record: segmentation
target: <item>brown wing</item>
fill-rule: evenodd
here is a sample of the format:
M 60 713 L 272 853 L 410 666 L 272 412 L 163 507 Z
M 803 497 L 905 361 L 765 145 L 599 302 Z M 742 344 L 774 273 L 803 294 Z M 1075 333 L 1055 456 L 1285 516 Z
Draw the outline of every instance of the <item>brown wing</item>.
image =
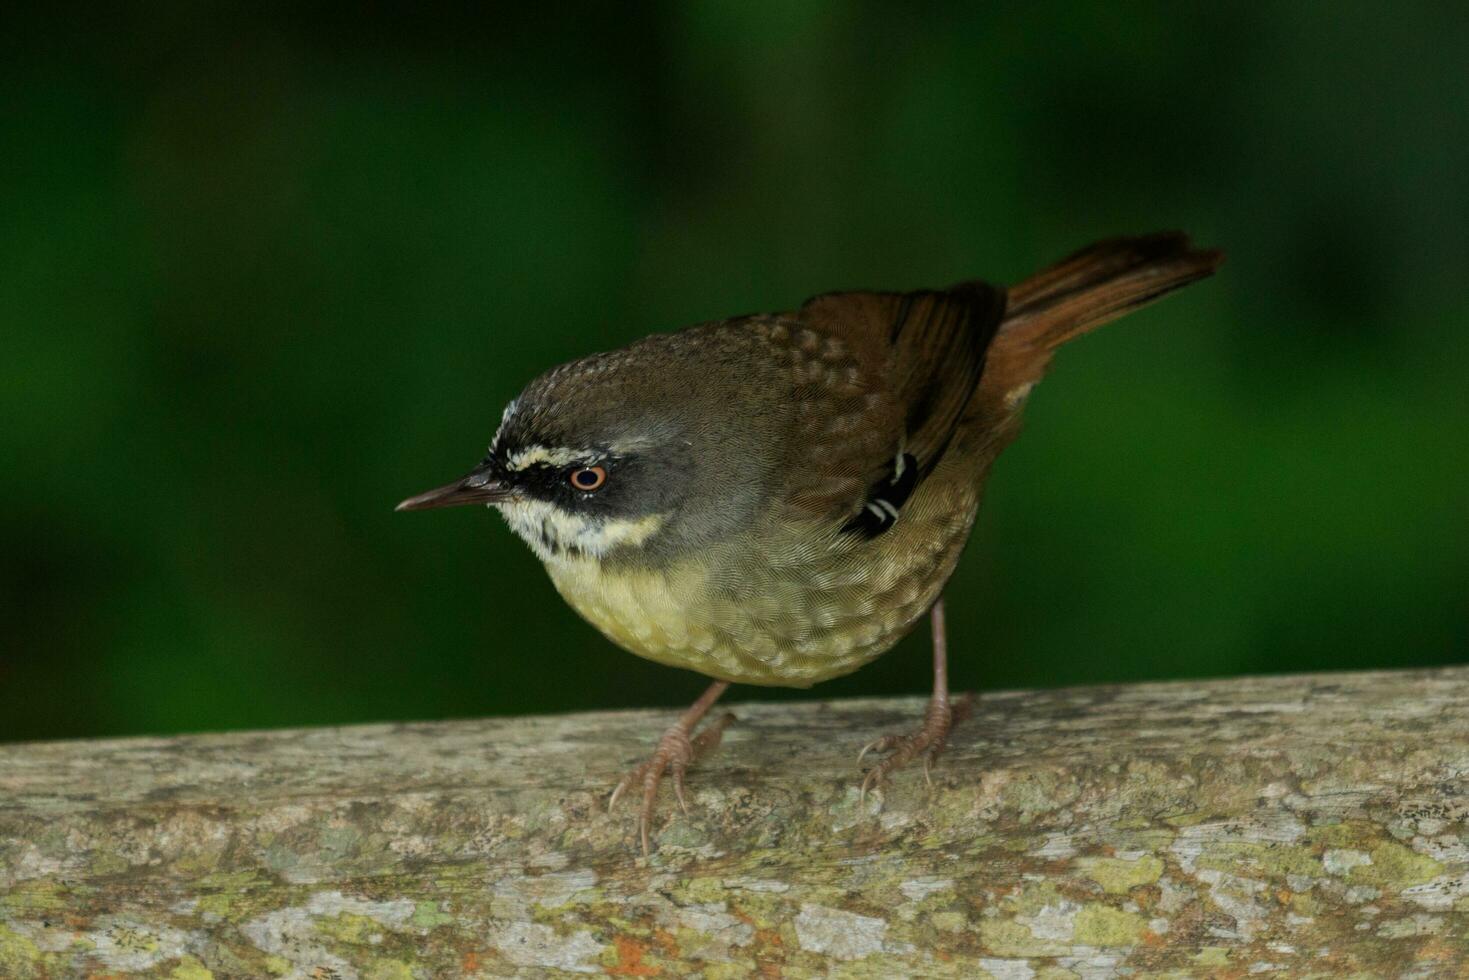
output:
M 983 374 L 987 349 L 1003 317 L 1006 303 L 1004 290 L 976 281 L 947 289 L 903 293 L 853 292 L 825 294 L 811 299 L 787 321 L 799 376 L 796 444 L 807 465 L 793 459 L 792 503 L 821 513 L 860 514 L 877 494 L 901 492 L 904 498 L 941 458 Z M 916 472 L 904 480 L 899 456 L 910 456 Z M 867 529 L 875 534 L 890 525 L 890 521 Z M 894 514 L 902 500 L 887 499 Z

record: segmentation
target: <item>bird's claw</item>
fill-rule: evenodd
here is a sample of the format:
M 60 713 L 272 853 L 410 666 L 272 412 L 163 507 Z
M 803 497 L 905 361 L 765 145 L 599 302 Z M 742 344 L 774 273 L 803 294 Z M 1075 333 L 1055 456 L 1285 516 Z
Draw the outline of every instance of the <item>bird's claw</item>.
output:
M 685 774 L 690 764 L 718 746 L 725 728 L 736 719 L 732 713 L 724 712 L 693 738 L 682 725 L 676 724 L 665 731 L 651 757 L 625 775 L 607 800 L 609 814 L 627 790 L 638 784 L 642 784 L 643 798 L 639 813 L 639 835 L 644 856 L 651 854 L 650 829 L 658 788 L 665 776 L 671 773 L 676 798 L 683 813 L 689 813 L 685 789 Z
M 867 743 L 860 751 L 857 761 L 859 766 L 868 752 L 881 753 L 891 750 L 900 740 L 900 736 L 889 733 Z
M 933 764 L 945 748 L 948 734 L 952 727 L 970 713 L 973 699 L 967 694 L 962 696 L 951 706 L 945 702 L 930 701 L 922 724 L 917 730 L 904 734 L 888 733 L 868 743 L 858 755 L 859 764 L 868 752 L 889 753 L 865 774 L 859 789 L 859 806 L 864 805 L 867 792 L 880 786 L 890 773 L 906 765 L 922 753 L 925 782 L 932 786 L 931 773 Z

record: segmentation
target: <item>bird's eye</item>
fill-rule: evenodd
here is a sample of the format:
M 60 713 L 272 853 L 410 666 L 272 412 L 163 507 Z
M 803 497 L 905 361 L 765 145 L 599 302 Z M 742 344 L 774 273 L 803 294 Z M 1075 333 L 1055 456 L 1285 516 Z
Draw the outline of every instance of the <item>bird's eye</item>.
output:
M 572 470 L 568 478 L 570 483 L 575 489 L 585 492 L 597 491 L 607 480 L 607 470 L 601 466 L 592 466 Z

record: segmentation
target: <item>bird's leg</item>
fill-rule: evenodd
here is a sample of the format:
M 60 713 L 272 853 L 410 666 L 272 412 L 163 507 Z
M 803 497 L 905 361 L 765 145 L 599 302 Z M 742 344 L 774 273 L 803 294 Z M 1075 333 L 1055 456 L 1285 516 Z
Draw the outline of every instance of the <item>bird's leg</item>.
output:
M 864 802 L 867 791 L 880 785 L 889 773 L 909 763 L 921 753 L 924 759 L 924 778 L 931 783 L 930 772 L 932 765 L 944 748 L 949 730 L 970 713 L 972 705 L 971 695 L 966 694 L 950 705 L 947 678 L 947 649 L 944 604 L 941 596 L 931 609 L 931 623 L 934 658 L 934 688 L 926 710 L 923 724 L 917 730 L 904 734 L 886 734 L 866 745 L 859 755 L 859 764 L 868 752 L 890 752 L 866 774 L 861 784 L 860 801 Z
M 684 789 L 684 777 L 688 765 L 717 746 L 726 727 L 736 719 L 732 713 L 724 712 L 694 737 L 694 728 L 728 687 L 730 682 L 720 681 L 712 684 L 675 723 L 666 730 L 649 760 L 628 773 L 613 791 L 608 804 L 609 812 L 625 791 L 641 782 L 643 798 L 639 816 L 640 837 L 644 857 L 650 854 L 650 826 L 658 788 L 666 772 L 672 772 L 676 797 L 682 810 L 688 812 Z

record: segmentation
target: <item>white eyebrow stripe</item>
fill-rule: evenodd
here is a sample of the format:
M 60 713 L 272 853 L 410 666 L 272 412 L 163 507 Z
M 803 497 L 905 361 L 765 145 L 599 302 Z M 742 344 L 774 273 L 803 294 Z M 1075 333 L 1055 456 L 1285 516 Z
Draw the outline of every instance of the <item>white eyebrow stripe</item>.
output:
M 542 446 L 531 446 L 511 454 L 505 463 L 507 470 L 520 471 L 532 465 L 542 463 L 555 466 L 564 466 L 591 460 L 587 453 L 563 448 L 550 448 Z

